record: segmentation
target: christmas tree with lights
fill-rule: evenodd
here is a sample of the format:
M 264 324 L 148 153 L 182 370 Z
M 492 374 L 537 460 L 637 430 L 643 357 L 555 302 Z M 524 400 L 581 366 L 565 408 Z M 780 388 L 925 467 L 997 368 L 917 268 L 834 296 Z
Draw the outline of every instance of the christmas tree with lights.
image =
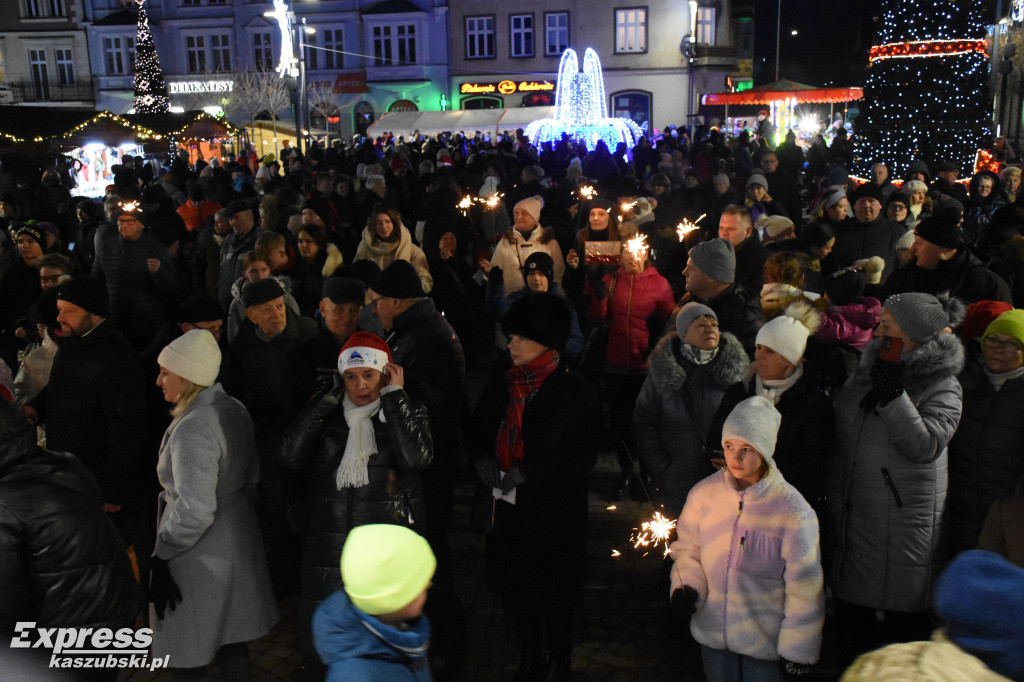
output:
M 144 0 L 138 0 L 138 17 L 135 62 L 134 91 L 134 113 L 163 113 L 168 111 L 170 106 L 167 90 L 149 25 L 148 16 L 144 6 Z
M 854 172 L 864 178 L 874 163 L 885 162 L 893 177 L 903 177 L 912 161 L 922 158 L 932 169 L 940 160 L 958 163 L 962 174 L 971 174 L 977 149 L 991 147 L 991 99 L 986 96 L 989 64 L 981 0 L 936 0 L 924 3 L 907 0 L 883 0 L 881 20 L 877 38 L 870 50 L 868 74 L 859 116 L 855 119 Z

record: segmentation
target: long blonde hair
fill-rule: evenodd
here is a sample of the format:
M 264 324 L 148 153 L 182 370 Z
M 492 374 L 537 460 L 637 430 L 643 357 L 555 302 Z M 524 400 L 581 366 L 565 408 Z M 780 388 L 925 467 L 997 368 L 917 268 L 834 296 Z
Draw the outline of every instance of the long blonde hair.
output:
M 186 386 L 175 405 L 170 411 L 171 417 L 177 417 L 184 413 L 191 405 L 200 392 L 209 387 L 199 386 L 186 379 L 182 378 Z

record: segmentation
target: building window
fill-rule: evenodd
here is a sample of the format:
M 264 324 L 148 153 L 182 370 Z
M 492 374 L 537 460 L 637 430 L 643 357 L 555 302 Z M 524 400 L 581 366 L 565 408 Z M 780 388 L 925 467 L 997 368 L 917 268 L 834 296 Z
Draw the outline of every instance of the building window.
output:
M 4 85 L 6 82 L 4 61 L 3 48 L 4 47 L 0 46 L 0 85 Z
M 49 100 L 48 68 L 45 50 L 29 50 L 29 56 L 30 68 L 35 96 L 37 100 Z
M 54 50 L 59 86 L 70 86 L 75 84 L 75 74 L 73 54 L 72 49 L 60 48 Z
M 499 109 L 503 107 L 503 101 L 501 97 L 478 96 L 477 97 L 465 98 L 461 99 L 461 105 L 464 110 Z
M 495 58 L 494 16 L 484 17 L 466 17 L 466 59 L 472 59 Z
M 226 0 L 209 0 L 209 4 L 212 5 L 222 5 L 226 4 Z
M 310 33 L 308 34 L 303 32 L 301 35 L 303 45 L 306 68 L 307 70 L 319 70 L 318 57 L 319 52 L 316 48 L 316 33 Z
M 41 17 L 42 15 L 41 0 L 25 0 L 25 12 L 24 16 L 29 17 Z
M 698 44 L 715 45 L 715 7 L 699 7 L 697 10 L 696 33 L 696 41 Z
M 343 69 L 343 33 L 342 29 L 324 30 L 324 68 L 329 69 Z
M 206 56 L 204 40 L 204 36 L 186 36 L 186 48 L 189 73 L 206 73 Z
M 66 17 L 66 10 L 64 0 L 23 0 L 23 5 L 24 11 L 23 16 L 29 18 L 41 18 Z
M 616 36 L 615 53 L 637 53 L 646 52 L 646 44 L 647 8 L 642 8 L 615 9 Z
M 113 38 L 103 38 L 104 57 L 107 75 L 123 75 L 132 73 L 134 69 L 135 45 L 135 38 L 129 37 L 117 37 Z
M 737 36 L 737 45 L 738 55 L 741 59 L 753 57 L 754 36 L 753 29 L 753 21 L 748 19 L 738 21 L 736 34 Z
M 525 14 L 523 15 L 512 15 L 510 18 L 510 30 L 511 36 L 510 45 L 510 53 L 511 57 L 532 57 L 534 54 L 534 35 L 533 14 Z
M 65 9 L 63 0 L 48 0 L 49 17 L 65 17 Z
M 184 0 L 184 6 L 199 6 L 200 4 L 200 0 Z
M 562 54 L 569 47 L 569 16 L 568 12 L 551 12 L 545 14 L 545 54 L 549 56 L 554 56 Z
M 392 66 L 416 64 L 415 25 L 411 24 L 401 24 L 393 26 L 374 26 L 372 32 L 374 55 L 374 66 Z
M 271 71 L 275 68 L 274 64 L 271 33 L 267 32 L 254 33 L 254 64 L 257 71 Z
M 651 94 L 646 92 L 620 92 L 612 95 L 612 111 L 611 116 L 631 119 L 645 131 L 649 128 L 651 109 Z
M 211 35 L 211 44 L 213 72 L 225 72 L 231 70 L 231 59 L 229 38 L 228 34 Z

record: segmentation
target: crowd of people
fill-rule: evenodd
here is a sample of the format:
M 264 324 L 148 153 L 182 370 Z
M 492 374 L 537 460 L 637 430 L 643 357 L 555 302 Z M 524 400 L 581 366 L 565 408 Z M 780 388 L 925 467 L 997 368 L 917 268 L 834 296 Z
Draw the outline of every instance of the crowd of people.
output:
M 361 139 L 297 152 L 192 162 L 186 150 L 162 163 L 125 156 L 101 201 L 75 196 L 53 169 L 35 178 L 12 178 L 0 196 L 0 418 L 0 630 L 26 620 L 53 627 L 132 624 L 147 600 L 154 656 L 167 656 L 181 679 L 203 679 L 215 659 L 223 679 L 249 679 L 247 643 L 266 634 L 279 618 L 279 599 L 298 590 L 305 666 L 332 679 L 458 679 L 466 655 L 466 621 L 448 540 L 457 483 L 477 481 L 470 522 L 486 535 L 487 584 L 513 619 L 521 653 L 516 680 L 567 680 L 586 572 L 589 475 L 601 450 L 614 451 L 620 472 L 610 498 L 645 496 L 679 526 L 668 561 L 667 608 L 691 625 L 708 680 L 781 680 L 819 673 L 825 618 L 838 633 L 833 675 L 878 646 L 925 641 L 944 623 L 941 645 L 914 651 L 963 656 L 996 679 L 1024 679 L 1012 617 L 983 626 L 949 599 L 1017 602 L 1024 568 L 1024 457 L 1024 312 L 1024 215 L 1018 167 L 979 171 L 965 184 L 955 163 L 914 161 L 900 180 L 880 161 L 863 183 L 852 176 L 846 137 L 802 149 L 791 132 L 778 147 L 762 125 L 731 140 L 714 129 L 691 140 L 683 129 L 615 151 L 564 140 L 535 147 L 522 135 Z M 1001 572 L 1006 594 L 979 585 L 982 570 Z M 878 657 L 851 667 L 880 680 Z

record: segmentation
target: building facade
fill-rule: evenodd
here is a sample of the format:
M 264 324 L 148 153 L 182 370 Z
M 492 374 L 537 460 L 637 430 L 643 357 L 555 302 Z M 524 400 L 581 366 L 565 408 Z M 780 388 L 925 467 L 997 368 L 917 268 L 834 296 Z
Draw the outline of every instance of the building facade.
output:
M 0 11 L 0 104 L 21 104 L 86 107 L 93 105 L 94 98 L 86 35 L 82 22 L 84 10 L 80 0 L 5 0 Z
M 362 132 L 382 113 L 395 110 L 436 109 L 448 80 L 447 59 L 447 6 L 443 0 L 355 0 L 291 0 L 295 30 L 291 31 L 292 42 L 303 53 L 308 97 L 309 129 L 322 134 L 328 125 L 332 137 Z M 254 72 L 274 73 L 281 58 L 283 32 L 271 0 L 148 0 L 146 8 L 172 105 L 184 108 L 222 107 L 235 124 L 244 125 L 255 112 L 245 110 L 241 89 Z M 89 50 L 96 77 L 96 107 L 122 113 L 132 108 L 134 55 L 137 15 L 130 0 L 87 0 Z M 292 106 L 273 112 L 280 118 L 295 120 Z
M 734 11 L 729 0 L 706 1 L 648 0 L 644 5 L 620 0 L 522 0 L 512 10 L 485 0 L 451 0 L 451 104 L 455 109 L 510 108 L 553 104 L 557 70 L 564 49 L 573 48 L 581 59 L 585 48 L 593 48 L 602 60 L 608 115 L 631 118 L 643 128 L 652 130 L 672 124 L 685 126 L 695 112 L 700 92 L 725 89 L 727 77 L 737 75 L 743 48 L 752 53 L 752 0 L 747 0 L 747 13 Z

